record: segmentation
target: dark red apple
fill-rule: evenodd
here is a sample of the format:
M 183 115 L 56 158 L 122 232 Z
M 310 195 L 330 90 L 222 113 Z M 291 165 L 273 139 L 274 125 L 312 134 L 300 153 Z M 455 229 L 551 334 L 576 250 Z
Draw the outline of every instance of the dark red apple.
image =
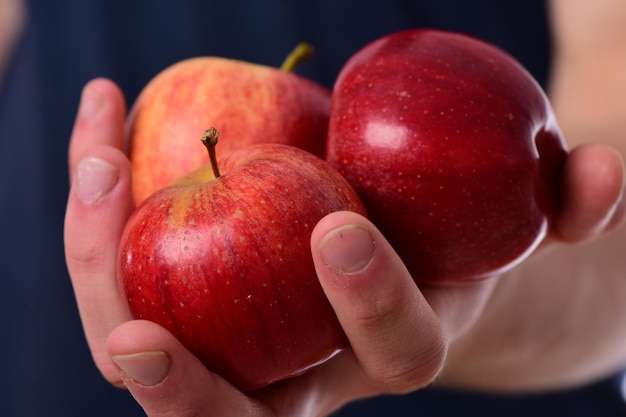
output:
M 528 72 L 511 56 L 495 46 L 465 35 L 433 30 L 410 30 L 391 34 L 367 45 L 348 60 L 337 79 L 333 92 L 326 159 L 354 186 L 375 224 L 380 228 L 402 257 L 416 281 L 432 283 L 456 283 L 488 277 L 510 268 L 526 257 L 545 237 L 557 203 L 555 190 L 565 154 L 565 145 L 546 95 Z
M 152 320 L 168 329 L 212 370 L 218 373 L 242 390 L 255 390 L 275 381 L 299 374 L 324 361 L 346 346 L 347 340 L 318 282 L 310 250 L 311 230 L 323 216 L 334 211 L 349 210 L 365 214 L 363 207 L 350 184 L 323 160 L 295 147 L 279 144 L 252 145 L 221 158 L 219 166 L 223 173 L 216 178 L 209 164 L 150 196 L 130 217 L 123 234 L 119 256 L 119 277 L 134 318 Z

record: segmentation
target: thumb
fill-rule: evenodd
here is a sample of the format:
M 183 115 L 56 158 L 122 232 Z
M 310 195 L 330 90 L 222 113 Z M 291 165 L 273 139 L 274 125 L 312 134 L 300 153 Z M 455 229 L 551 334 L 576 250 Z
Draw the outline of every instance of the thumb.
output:
M 387 392 L 405 392 L 419 388 L 431 382 L 441 369 L 447 346 L 441 323 L 416 285 L 399 257 L 379 231 L 365 218 L 352 212 L 337 212 L 327 216 L 319 222 L 313 232 L 311 242 L 314 261 L 320 282 L 350 342 L 353 351 L 363 370 L 376 390 Z

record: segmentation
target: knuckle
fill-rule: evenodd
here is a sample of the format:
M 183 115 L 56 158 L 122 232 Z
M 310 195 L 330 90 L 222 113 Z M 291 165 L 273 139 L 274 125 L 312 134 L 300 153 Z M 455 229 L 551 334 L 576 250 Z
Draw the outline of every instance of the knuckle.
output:
M 103 257 L 101 252 L 99 252 L 97 248 L 83 248 L 80 253 L 72 252 L 66 253 L 66 261 L 70 273 L 82 273 L 92 271 L 103 263 Z
M 89 273 L 93 271 L 97 271 L 109 262 L 111 255 L 111 250 L 96 239 L 93 239 L 93 233 L 84 233 L 74 237 L 71 244 L 65 243 L 65 251 L 66 263 L 70 274 L 76 274 Z
M 407 307 L 411 302 L 403 295 L 392 294 L 386 297 L 378 297 L 356 314 L 356 319 L 360 326 L 366 330 L 377 329 L 383 329 L 393 325 L 407 315 Z
M 397 361 L 390 366 L 382 368 L 378 380 L 384 391 L 391 393 L 404 393 L 416 390 L 425 386 L 434 381 L 439 374 L 444 364 L 447 349 L 445 342 L 441 341 L 429 344 L 425 349 L 421 349 L 403 360 Z
M 369 358 L 364 365 L 369 376 L 384 392 L 397 393 L 409 392 L 428 385 L 438 376 L 443 366 L 447 351 L 447 341 L 439 324 L 433 313 L 417 306 L 411 295 L 405 292 L 396 292 L 378 298 L 356 315 L 360 330 L 367 335 Z

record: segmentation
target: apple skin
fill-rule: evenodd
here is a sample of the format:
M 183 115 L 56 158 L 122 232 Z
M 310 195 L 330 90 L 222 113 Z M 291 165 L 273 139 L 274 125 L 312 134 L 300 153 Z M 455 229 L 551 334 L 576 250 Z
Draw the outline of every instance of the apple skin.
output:
M 367 45 L 348 59 L 337 78 L 333 92 L 326 160 L 351 183 L 361 198 L 371 218 L 395 247 L 416 281 L 434 284 L 456 284 L 485 278 L 506 271 L 527 257 L 546 235 L 558 204 L 556 191 L 566 152 L 565 144 L 545 93 L 533 78 L 515 59 L 495 46 L 465 35 L 435 30 L 417 29 L 390 34 Z
M 347 345 L 347 339 L 318 281 L 311 254 L 310 239 L 312 229 L 322 217 L 334 211 L 349 210 L 366 215 L 358 196 L 347 182 L 323 160 L 295 147 L 279 144 L 261 144 L 234 151 L 219 161 L 223 174 L 216 180 L 208 164 L 148 197 L 133 213 L 124 230 L 119 253 L 119 279 L 134 318 L 152 320 L 168 329 L 208 367 L 243 391 L 256 390 L 273 382 L 299 374 L 328 359 Z
M 168 185 L 176 179 L 209 162 L 206 153 L 197 143 L 197 139 L 208 127 L 219 123 L 223 138 L 237 138 L 221 140 L 220 146 L 222 154 L 256 143 L 282 143 L 298 147 L 323 158 L 325 150 L 330 106 L 330 90 L 312 81 L 288 71 L 246 62 L 217 57 L 195 57 L 176 63 L 162 71 L 145 86 L 131 109 L 126 131 L 128 151 L 133 169 L 133 193 L 136 206 L 155 191 Z

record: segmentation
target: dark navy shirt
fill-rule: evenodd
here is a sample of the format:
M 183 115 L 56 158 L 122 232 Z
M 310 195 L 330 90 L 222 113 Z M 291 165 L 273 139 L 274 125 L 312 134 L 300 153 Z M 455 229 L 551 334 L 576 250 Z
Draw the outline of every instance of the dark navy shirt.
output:
M 0 416 L 119 417 L 144 415 L 127 392 L 109 386 L 93 366 L 83 334 L 64 261 L 62 227 L 68 188 L 66 152 L 81 89 L 88 80 L 102 75 L 118 82 L 131 104 L 142 87 L 161 69 L 183 58 L 200 55 L 216 55 L 277 66 L 296 43 L 307 40 L 316 46 L 316 58 L 298 69 L 300 73 L 330 87 L 346 58 L 368 42 L 393 31 L 418 27 L 434 27 L 465 32 L 498 44 L 519 59 L 544 84 L 549 66 L 550 43 L 545 2 L 536 0 L 319 0 L 315 1 L 253 0 L 210 1 L 206 0 L 30 0 L 28 24 L 0 91 L 0 296 Z M 466 416 L 579 415 L 614 416 L 626 414 L 617 377 L 577 391 L 538 396 L 509 398 L 427 389 L 411 395 L 367 400 L 348 407 L 343 415 L 378 416 Z

